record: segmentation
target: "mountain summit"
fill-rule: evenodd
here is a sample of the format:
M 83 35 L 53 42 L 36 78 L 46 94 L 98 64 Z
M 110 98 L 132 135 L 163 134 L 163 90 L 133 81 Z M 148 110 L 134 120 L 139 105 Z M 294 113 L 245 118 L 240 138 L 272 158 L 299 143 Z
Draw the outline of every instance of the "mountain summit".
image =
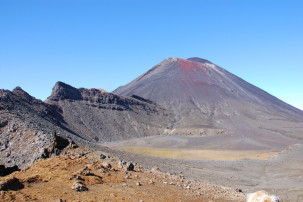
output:
M 303 112 L 287 104 L 257 87 L 249 83 L 207 60 L 195 57 L 187 59 L 175 58 L 169 58 L 161 62 L 145 73 L 126 85 L 118 88 L 113 93 L 126 96 L 137 95 L 155 102 L 169 109 L 176 119 L 172 124 L 167 132 L 170 134 L 202 136 L 219 136 L 226 135 L 231 136 L 232 146 L 241 147 L 250 145 L 254 148 L 264 149 L 271 145 L 283 145 L 302 138 L 303 126 L 302 127 L 303 116 Z

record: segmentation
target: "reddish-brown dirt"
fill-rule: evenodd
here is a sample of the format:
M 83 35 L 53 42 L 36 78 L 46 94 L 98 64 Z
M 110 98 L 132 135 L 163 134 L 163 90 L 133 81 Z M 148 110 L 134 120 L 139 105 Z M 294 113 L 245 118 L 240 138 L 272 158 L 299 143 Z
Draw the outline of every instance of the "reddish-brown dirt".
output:
M 85 155 L 78 151 L 84 150 L 80 148 L 67 154 L 44 160 L 38 160 L 31 166 L 21 171 L 13 173 L 8 176 L 0 178 L 0 181 L 6 181 L 15 177 L 24 187 L 15 187 L 11 185 L 10 189 L 6 191 L 1 191 L 0 201 L 61 201 L 97 201 L 245 201 L 245 195 L 233 189 L 186 180 L 181 176 L 176 176 L 155 171 L 145 170 L 136 165 L 134 171 L 127 171 L 122 168 L 118 168 L 117 159 L 109 159 L 101 160 L 86 153 Z M 88 191 L 77 192 L 71 188 L 76 181 L 82 182 L 88 189 Z M 100 165 L 104 162 L 108 162 L 112 165 L 112 169 L 105 169 Z M 140 186 L 136 185 L 139 181 Z

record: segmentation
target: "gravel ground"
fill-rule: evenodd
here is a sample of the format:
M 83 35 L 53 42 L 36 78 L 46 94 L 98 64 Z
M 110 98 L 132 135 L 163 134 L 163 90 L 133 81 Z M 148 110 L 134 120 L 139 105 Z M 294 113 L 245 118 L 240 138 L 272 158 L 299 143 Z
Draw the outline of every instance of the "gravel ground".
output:
M 277 195 L 285 201 L 303 201 L 303 154 L 303 144 L 298 144 L 285 150 L 278 155 L 268 160 L 249 160 L 227 161 L 203 161 L 183 160 L 160 158 L 109 149 L 107 148 L 102 148 L 103 151 L 106 151 L 122 159 L 135 162 L 144 167 L 149 169 L 156 165 L 164 172 L 168 172 L 174 174 L 178 174 L 182 173 L 186 178 L 208 183 L 242 189 L 244 193 L 254 192 L 260 190 L 264 190 L 272 194 Z

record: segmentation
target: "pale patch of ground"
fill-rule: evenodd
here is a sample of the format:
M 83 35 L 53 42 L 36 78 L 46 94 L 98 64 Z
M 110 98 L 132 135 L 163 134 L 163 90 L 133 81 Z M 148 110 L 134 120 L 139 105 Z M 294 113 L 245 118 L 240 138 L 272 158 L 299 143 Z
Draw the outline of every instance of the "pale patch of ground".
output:
M 239 151 L 217 150 L 192 150 L 170 149 L 162 149 L 152 148 L 126 147 L 121 148 L 117 148 L 120 150 L 135 153 L 158 157 L 177 159 L 196 160 L 211 160 L 232 161 L 244 159 L 256 159 L 263 160 L 268 159 L 278 154 L 280 152 L 270 151 Z

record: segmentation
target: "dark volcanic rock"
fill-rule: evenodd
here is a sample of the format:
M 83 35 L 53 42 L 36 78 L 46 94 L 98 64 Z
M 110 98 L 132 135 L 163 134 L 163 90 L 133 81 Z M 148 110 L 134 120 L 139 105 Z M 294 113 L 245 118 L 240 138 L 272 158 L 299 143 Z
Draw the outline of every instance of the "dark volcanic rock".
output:
M 32 163 L 37 159 L 41 158 L 44 154 L 45 149 L 51 146 L 52 131 L 56 130 L 60 135 L 67 136 L 72 136 L 74 135 L 62 128 L 59 121 L 63 119 L 58 113 L 57 108 L 54 107 L 34 98 L 24 91 L 19 86 L 11 92 L 7 90 L 0 90 L 0 163 L 6 167 L 18 166 L 20 169 Z
M 159 135 L 163 133 L 170 120 L 170 115 L 165 109 L 154 103 L 138 96 L 130 97 L 124 97 L 105 92 L 104 90 L 96 89 L 85 89 L 83 88 L 77 89 L 61 82 L 59 82 L 54 86 L 52 94 L 45 102 L 49 104 L 61 109 L 61 115 L 64 119 L 61 124 L 86 140 L 101 142 L 115 140 L 121 140 L 136 137 L 142 137 L 152 135 Z
M 18 87 L 11 92 L 7 90 L 0 90 L 0 164 L 6 167 L 16 166 L 23 168 L 39 158 L 46 158 L 53 154 L 59 154 L 62 150 L 61 143 L 65 142 L 63 148 L 73 140 L 79 145 L 97 147 L 96 142 L 102 142 L 168 134 L 175 134 L 206 137 L 204 139 L 194 138 L 181 145 L 188 144 L 206 149 L 280 149 L 286 146 L 302 140 L 303 126 L 303 112 L 289 105 L 206 60 L 198 58 L 191 58 L 187 60 L 176 58 L 170 58 L 157 65 L 147 72 L 130 83 L 114 91 L 119 95 L 106 92 L 100 89 L 92 89 L 76 88 L 61 82 L 56 83 L 50 97 L 44 102 L 33 97 Z M 54 146 L 52 140 L 53 131 L 57 132 L 60 145 Z M 165 142 L 170 145 L 175 142 Z M 163 143 L 155 141 L 158 145 Z
M 161 107 L 154 103 L 138 96 L 131 98 L 119 96 L 97 89 L 77 89 L 59 81 L 54 87 L 51 95 L 46 102 L 36 99 L 18 87 L 11 92 L 7 90 L 0 90 L 0 164 L 7 167 L 16 166 L 22 168 L 33 163 L 36 159 L 43 158 L 47 158 L 52 155 L 58 155 L 66 146 L 75 147 L 73 140 L 81 145 L 91 144 L 86 141 L 100 142 L 162 134 L 169 122 L 169 113 Z M 57 131 L 56 136 L 52 135 L 53 131 Z
M 69 85 L 62 82 L 57 82 L 55 86 L 53 88 L 51 96 L 50 96 L 52 100 L 56 101 L 66 99 L 77 100 L 81 100 L 82 98 L 80 91 L 73 87 Z
M 214 136 L 207 139 L 208 146 L 215 148 L 226 149 L 232 149 L 236 148 L 241 149 L 267 149 L 276 146 L 282 148 L 299 140 L 302 139 L 303 127 L 303 112 L 287 104 L 264 91 L 206 60 L 198 58 L 183 59 L 179 58 L 169 58 L 160 63 L 128 84 L 117 89 L 113 93 L 125 96 L 129 96 L 136 95 L 152 101 L 161 105 L 170 110 L 171 113 L 175 115 L 175 122 L 171 123 L 169 134 L 174 134 L 196 136 Z M 229 142 L 221 141 L 213 137 L 230 135 Z

